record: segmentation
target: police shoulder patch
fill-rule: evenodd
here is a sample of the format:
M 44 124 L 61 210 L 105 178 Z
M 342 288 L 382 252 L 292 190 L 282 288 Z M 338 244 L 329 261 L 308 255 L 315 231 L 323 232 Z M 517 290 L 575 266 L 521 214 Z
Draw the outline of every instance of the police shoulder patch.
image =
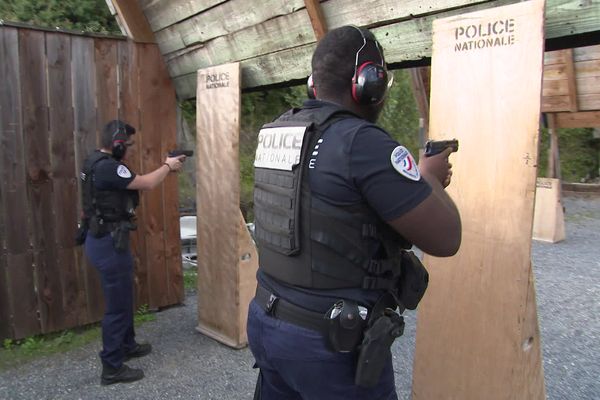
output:
M 413 157 L 407 149 L 403 146 L 398 146 L 391 152 L 391 163 L 395 170 L 405 177 L 414 181 L 419 181 L 421 176 L 417 165 Z
M 119 177 L 124 178 L 130 178 L 132 175 L 129 169 L 124 165 L 119 165 L 117 169 L 117 173 Z

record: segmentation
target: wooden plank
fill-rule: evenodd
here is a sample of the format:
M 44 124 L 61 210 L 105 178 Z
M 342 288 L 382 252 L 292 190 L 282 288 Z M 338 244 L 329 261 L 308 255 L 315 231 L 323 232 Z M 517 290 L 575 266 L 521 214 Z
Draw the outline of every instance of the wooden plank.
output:
M 244 278 L 250 281 L 241 282 L 240 254 L 242 233 L 240 222 L 239 198 L 240 192 L 239 171 L 240 77 L 240 64 L 234 63 L 198 70 L 197 121 L 197 176 L 204 177 L 197 182 L 198 225 L 197 231 L 198 273 L 198 330 L 203 333 L 232 347 L 241 347 L 246 344 L 245 321 L 240 314 L 247 310 L 248 296 L 247 286 L 256 286 L 254 275 L 257 268 L 245 268 L 252 271 L 245 271 Z M 256 255 L 250 255 L 249 259 L 257 259 Z
M 311 24 L 317 41 L 321 39 L 327 32 L 327 24 L 325 19 L 323 13 L 319 0 L 303 0 L 307 11 L 310 18 Z
M 570 104 L 568 95 L 564 95 L 562 96 L 547 96 L 543 97 L 542 102 L 542 112 L 559 112 L 570 111 Z
M 594 46 L 579 47 L 573 49 L 573 55 L 575 62 L 585 61 L 596 60 L 600 59 L 600 45 L 592 45 Z
M 226 0 L 196 0 L 192 1 L 186 0 L 141 0 L 140 3 L 144 13 L 151 27 L 154 32 L 158 31 L 179 21 L 189 18 L 198 13 L 222 3 L 226 3 Z
M 553 64 L 544 66 L 544 70 L 543 77 L 544 81 L 557 80 L 566 80 L 566 66 L 563 62 L 563 64 Z
M 578 95 L 595 94 L 600 92 L 600 76 L 581 78 L 576 79 L 577 91 Z
M 573 53 L 573 49 L 566 49 L 562 51 L 565 53 L 566 69 L 566 73 L 568 86 L 569 106 L 569 111 L 574 112 L 578 111 L 577 98 L 576 76 L 574 68 Z
M 38 306 L 38 298 L 34 289 L 35 285 L 34 275 L 32 271 L 33 258 L 31 252 L 29 251 L 24 253 L 13 254 L 9 252 L 6 257 L 7 267 L 7 282 L 10 282 L 12 297 L 13 337 L 19 339 L 34 335 L 39 334 L 41 330 Z
M 164 132 L 160 130 L 161 125 L 160 121 L 165 115 L 166 110 L 162 108 L 158 98 L 163 95 L 161 83 L 164 77 L 156 63 L 160 55 L 157 46 L 149 44 L 139 44 L 138 50 L 140 70 L 139 85 L 139 91 L 141 118 L 140 130 L 136 139 L 141 141 L 142 170 L 135 172 L 142 173 L 148 173 L 159 167 L 164 160 L 161 145 L 161 137 Z M 149 307 L 154 308 L 169 305 L 168 290 L 168 276 L 166 267 L 165 250 L 163 193 L 164 187 L 162 186 L 143 193 L 144 226 L 139 227 L 145 236 L 146 246 L 147 280 L 149 296 Z
M 281 1 L 277 0 L 263 0 L 258 8 L 256 3 L 245 0 L 231 0 L 218 6 L 207 10 L 195 16 L 156 33 L 156 39 L 163 55 L 184 49 L 183 53 L 187 52 L 186 47 L 201 43 L 205 43 L 216 38 L 240 31 L 246 28 L 261 24 L 271 19 L 293 13 L 303 8 L 304 4 L 302 0 Z M 261 39 L 270 41 L 274 39 L 266 35 Z
M 117 52 L 118 42 L 110 39 L 104 40 L 94 39 L 96 83 L 97 131 L 101 135 L 105 125 L 110 121 L 118 118 L 118 86 L 117 75 L 118 67 Z
M 127 36 L 137 42 L 155 43 L 155 37 L 145 16 L 142 12 L 141 8 L 138 2 L 136 2 L 125 0 L 110 0 L 114 7 L 120 21 L 125 29 Z
M 548 131 L 550 138 L 550 148 L 548 154 L 548 178 L 559 178 L 560 180 L 561 174 L 560 166 L 559 149 L 559 145 L 556 122 L 556 118 L 554 113 L 546 113 L 548 125 Z
M 543 80 L 542 89 L 542 96 L 546 97 L 555 96 L 567 96 L 569 91 L 568 81 L 565 79 L 561 80 Z
M 546 38 L 555 38 L 597 31 L 600 24 L 600 9 L 596 1 L 562 0 L 547 0 L 546 4 L 545 23 L 545 34 Z
M 409 71 L 411 79 L 411 87 L 419 112 L 420 117 L 423 122 L 423 127 L 424 133 L 428 132 L 429 112 L 429 67 L 420 67 L 418 68 L 411 68 Z
M 580 78 L 593 77 L 600 76 L 600 59 L 596 59 L 598 60 L 580 61 L 575 63 L 575 69 L 577 77 Z
M 10 228 L 10 233 L 4 238 L 2 251 L 5 256 L 4 276 L 8 285 L 8 294 L 10 298 L 10 332 L 14 338 L 20 338 L 40 332 L 40 324 L 37 311 L 37 299 L 33 274 L 30 231 L 30 216 L 27 209 L 26 162 L 23 138 L 23 119 L 20 70 L 27 67 L 22 65 L 20 58 L 19 31 L 12 28 L 0 28 L 0 50 L 3 61 L 0 65 L 0 71 L 4 81 L 0 88 L 0 152 L 1 156 L 0 175 L 3 197 L 1 207 L 5 226 Z
M 67 328 L 77 326 L 80 320 L 79 313 L 86 309 L 84 299 L 80 294 L 84 291 L 83 283 L 77 280 L 77 268 L 73 238 L 78 219 L 77 211 L 80 200 L 77 190 L 77 173 L 75 161 L 75 152 L 71 75 L 71 45 L 70 34 L 46 34 L 49 120 L 49 135 L 53 184 L 52 203 L 55 210 L 52 214 L 55 231 L 54 245 L 56 249 L 56 262 L 60 269 L 57 275 L 60 279 L 63 321 L 61 328 Z
M 13 325 L 13 320 L 11 310 L 11 299 L 12 297 L 8 280 L 9 276 L 7 268 L 7 254 L 3 251 L 0 255 L 0 340 L 3 340 L 7 338 L 11 338 L 14 336 L 12 327 Z M 4 227 L 3 219 L 3 215 L 0 215 L 0 223 L 3 225 L 0 234 L 6 235 L 6 231 Z M 0 200 L 2 200 L 2 189 L 0 186 Z
M 450 131 L 460 140 L 461 150 L 452 156 L 453 182 L 447 189 L 462 214 L 462 246 L 456 256 L 448 258 L 424 257 L 430 274 L 429 288 L 419 307 L 413 383 L 413 399 L 545 399 L 545 394 L 541 364 L 540 340 L 534 313 L 531 308 L 535 293 L 531 278 L 530 250 L 536 174 L 543 50 L 543 1 L 530 1 L 435 21 L 433 42 L 430 138 L 445 139 Z M 461 39 L 461 29 L 507 20 L 510 31 L 497 35 L 509 41 L 509 45 L 457 51 L 455 45 L 469 39 Z M 483 142 L 499 151 L 483 154 L 478 146 Z M 497 107 L 497 98 L 503 98 L 503 107 Z M 508 141 L 512 145 L 502 151 L 502 144 Z
M 578 96 L 579 109 L 582 111 L 589 111 L 600 110 L 600 94 L 587 94 Z
M 118 54 L 119 75 L 120 79 L 119 88 L 119 117 L 139 130 L 141 126 L 139 103 L 139 62 L 138 45 L 130 41 L 119 43 Z M 131 233 L 132 252 L 136 277 L 134 281 L 135 291 L 135 305 L 136 309 L 143 305 L 149 305 L 149 297 L 147 279 L 146 244 L 143 229 L 139 228 Z M 142 171 L 141 158 L 142 149 L 141 145 L 143 138 L 137 132 L 134 138 L 134 145 L 128 149 L 125 162 L 134 171 L 138 172 Z M 144 211 L 142 206 L 136 210 L 136 223 L 140 228 L 145 225 Z
M 96 73 L 94 39 L 74 36 L 71 39 L 71 70 L 73 101 L 75 156 L 76 170 L 81 172 L 84 157 L 99 147 L 99 137 L 97 133 L 96 94 Z M 86 310 L 81 310 L 78 314 L 87 323 L 94 322 L 101 319 L 103 311 L 102 291 L 97 273 L 81 253 L 81 249 L 76 249 L 77 264 L 84 283 L 84 291 Z M 81 198 L 81 181 L 77 178 L 79 198 Z M 78 202 L 78 214 L 81 215 L 81 202 Z
M 45 44 L 45 33 L 40 31 L 19 30 L 19 46 L 21 67 L 21 84 L 23 115 L 23 137 L 26 153 L 28 205 L 31 215 L 32 233 L 33 261 L 34 273 L 38 298 L 38 306 L 42 332 L 49 332 L 59 329 L 63 324 L 62 301 L 62 291 L 60 279 L 60 267 L 56 264 L 54 217 L 54 205 L 52 201 L 53 184 L 50 157 L 48 101 Z
M 568 113 L 556 113 L 556 124 L 557 128 L 579 128 L 600 127 L 600 111 L 592 111 L 588 112 Z
M 548 51 L 544 53 L 544 65 L 545 67 L 549 65 L 558 64 L 565 64 L 565 55 L 564 51 L 560 50 L 555 50 L 557 51 Z
M 565 231 L 563 205 L 561 197 L 561 183 L 559 179 L 553 178 L 537 178 L 533 228 L 533 232 L 532 236 L 534 240 L 542 241 L 552 243 L 556 243 L 565 239 Z

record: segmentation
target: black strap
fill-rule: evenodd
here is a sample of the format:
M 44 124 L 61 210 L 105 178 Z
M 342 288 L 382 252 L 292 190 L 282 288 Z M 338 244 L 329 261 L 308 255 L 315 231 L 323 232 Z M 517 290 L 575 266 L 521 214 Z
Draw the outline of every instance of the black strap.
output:
M 305 328 L 317 331 L 323 334 L 327 334 L 329 324 L 324 314 L 311 311 L 295 305 L 281 298 L 259 285 L 256 291 L 255 300 L 267 313 L 275 318 L 280 319 Z

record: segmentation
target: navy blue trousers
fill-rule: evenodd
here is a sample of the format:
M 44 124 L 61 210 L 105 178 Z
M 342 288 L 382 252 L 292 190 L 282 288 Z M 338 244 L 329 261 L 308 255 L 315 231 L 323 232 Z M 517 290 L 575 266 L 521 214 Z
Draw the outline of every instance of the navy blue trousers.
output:
M 379 384 L 371 388 L 365 388 L 354 385 L 356 353 L 337 353 L 328 349 L 325 337 L 319 333 L 269 316 L 256 302 L 252 301 L 249 307 L 247 330 L 249 345 L 262 375 L 261 400 L 397 400 L 391 354 L 382 374 Z
M 120 368 L 123 363 L 125 354 L 136 346 L 133 319 L 133 259 L 130 251 L 120 253 L 116 252 L 110 234 L 100 238 L 95 238 L 88 234 L 85 243 L 85 252 L 91 263 L 99 273 L 105 300 L 105 312 L 102 322 L 102 332 L 103 348 L 100 354 L 101 361 L 106 365 L 113 368 Z

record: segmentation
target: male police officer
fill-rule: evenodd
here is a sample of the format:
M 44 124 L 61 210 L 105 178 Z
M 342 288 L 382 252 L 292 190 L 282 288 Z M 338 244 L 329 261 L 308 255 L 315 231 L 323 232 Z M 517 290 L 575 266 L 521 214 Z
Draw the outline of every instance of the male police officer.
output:
M 421 159 L 418 168 L 410 152 L 374 124 L 381 110 L 389 81 L 380 45 L 369 31 L 349 25 L 331 31 L 319 42 L 313 56 L 309 91 L 316 99 L 306 101 L 302 108 L 290 110 L 273 123 L 265 125 L 259 134 L 255 163 L 255 223 L 260 262 L 257 293 L 249 308 L 248 340 L 260 371 L 256 397 L 266 400 L 277 399 L 397 399 L 389 346 L 402 333 L 403 321 L 397 310 L 416 307 L 427 284 L 427 273 L 414 255 L 406 250 L 413 244 L 433 256 L 451 256 L 457 252 L 461 241 L 460 214 L 444 189 L 450 182 L 449 149 L 437 155 Z
M 185 156 L 167 157 L 163 164 L 151 173 L 143 175 L 135 175 L 122 161 L 132 143 L 131 136 L 136 132 L 133 127 L 119 120 L 113 120 L 106 125 L 102 134 L 102 148 L 95 151 L 86 158 L 81 176 L 84 217 L 78 239 L 79 243 L 85 241 L 85 252 L 91 263 L 99 271 L 105 300 L 105 313 L 102 323 L 103 348 L 100 354 L 102 365 L 101 383 L 105 385 L 121 382 L 130 382 L 142 379 L 144 375 L 142 370 L 128 367 L 123 362 L 130 358 L 144 356 L 151 352 L 151 345 L 146 343 L 138 344 L 135 340 L 133 321 L 133 261 L 129 246 L 129 231 L 137 228 L 134 223 L 135 209 L 138 204 L 138 190 L 152 189 L 164 180 L 169 173 L 181 169 Z

